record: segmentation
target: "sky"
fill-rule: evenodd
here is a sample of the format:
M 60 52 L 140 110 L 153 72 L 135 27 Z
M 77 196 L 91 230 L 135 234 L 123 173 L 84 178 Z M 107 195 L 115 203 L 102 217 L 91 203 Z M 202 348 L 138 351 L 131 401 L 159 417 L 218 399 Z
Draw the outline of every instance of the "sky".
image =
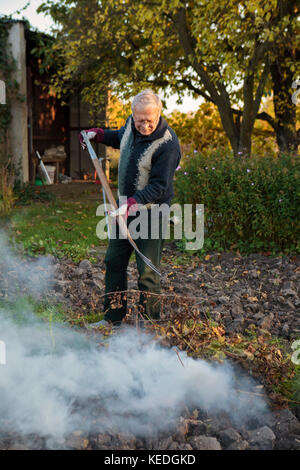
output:
M 37 9 L 42 2 L 42 0 L 20 0 L 0 0 L 0 14 L 7 15 L 13 14 L 13 18 L 18 19 L 22 19 L 23 16 L 28 19 L 31 25 L 41 31 L 49 33 L 51 32 L 51 27 L 53 24 L 50 17 L 36 12 Z M 186 94 L 183 97 L 183 104 L 180 105 L 176 103 L 177 96 L 175 95 L 166 100 L 166 107 L 165 111 L 167 114 L 176 109 L 183 112 L 196 111 L 203 100 L 201 98 L 196 100 Z M 19 11 L 28 4 L 29 4 L 23 11 Z
M 18 14 L 14 12 L 16 12 L 24 7 L 28 2 L 28 0 L 0 0 L 0 14 L 8 15 L 13 14 L 13 18 L 18 19 L 22 19 L 23 16 L 27 18 L 32 26 L 40 30 L 45 32 L 49 32 L 52 24 L 50 17 L 36 12 L 37 8 L 43 3 L 41 0 L 30 0 L 29 6 Z

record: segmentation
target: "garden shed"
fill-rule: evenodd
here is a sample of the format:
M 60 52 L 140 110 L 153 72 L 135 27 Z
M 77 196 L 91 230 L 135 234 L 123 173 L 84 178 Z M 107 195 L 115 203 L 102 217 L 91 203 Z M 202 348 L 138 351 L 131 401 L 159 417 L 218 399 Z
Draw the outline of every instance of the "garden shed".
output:
M 83 129 L 91 127 L 91 118 L 89 105 L 83 103 L 79 93 L 70 96 L 65 104 L 45 87 L 50 80 L 50 73 L 40 73 L 39 64 L 42 59 L 32 52 L 36 47 L 39 33 L 30 29 L 25 21 L 1 20 L 5 22 L 9 32 L 8 42 L 15 64 L 14 78 L 18 84 L 18 89 L 21 99 L 12 96 L 9 103 L 12 117 L 8 130 L 8 151 L 18 172 L 18 179 L 24 182 L 30 181 L 34 183 L 36 162 L 36 150 L 40 153 L 45 163 L 54 165 L 56 169 L 56 180 L 59 172 L 76 179 L 89 179 L 94 177 L 93 165 L 87 153 L 82 151 L 78 139 L 78 133 Z M 97 116 L 97 122 L 105 124 L 106 111 L 104 106 Z M 106 156 L 104 145 L 98 144 L 97 153 L 103 157 Z

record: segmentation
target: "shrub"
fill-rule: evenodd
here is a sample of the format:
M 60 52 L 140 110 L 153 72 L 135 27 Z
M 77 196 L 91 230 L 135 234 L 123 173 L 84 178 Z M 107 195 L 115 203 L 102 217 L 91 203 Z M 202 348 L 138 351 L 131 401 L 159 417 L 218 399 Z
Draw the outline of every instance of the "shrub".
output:
M 175 182 L 176 201 L 180 203 L 204 204 L 205 212 L 205 243 L 210 244 L 210 248 L 223 249 L 237 249 L 241 251 L 289 251 L 300 252 L 300 161 L 298 157 L 288 155 L 277 157 L 255 157 L 245 160 L 239 160 L 230 155 L 216 153 L 204 156 L 200 153 L 194 152 L 194 154 L 185 156 L 180 166 L 176 171 Z
M 54 201 L 55 199 L 55 195 L 47 191 L 47 189 L 43 187 L 36 186 L 30 183 L 22 183 L 16 180 L 14 188 L 14 193 L 16 201 L 16 205 L 27 205 L 33 202 L 37 202 Z

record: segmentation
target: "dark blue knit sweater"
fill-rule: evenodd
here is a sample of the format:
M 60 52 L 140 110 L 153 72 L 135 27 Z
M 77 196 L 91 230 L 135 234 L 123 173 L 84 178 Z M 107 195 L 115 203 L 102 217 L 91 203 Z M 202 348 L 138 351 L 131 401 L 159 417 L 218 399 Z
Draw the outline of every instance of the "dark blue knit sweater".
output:
M 138 203 L 143 204 L 153 203 L 158 204 L 167 203 L 169 206 L 174 195 L 173 188 L 173 179 L 176 167 L 179 165 L 181 154 L 178 139 L 175 133 L 168 125 L 164 118 L 161 117 L 156 129 L 150 136 L 145 136 L 139 133 L 135 128 L 132 116 L 130 116 L 123 127 L 118 130 L 104 130 L 104 144 L 120 150 L 119 170 L 118 179 L 118 190 L 119 196 L 134 197 Z

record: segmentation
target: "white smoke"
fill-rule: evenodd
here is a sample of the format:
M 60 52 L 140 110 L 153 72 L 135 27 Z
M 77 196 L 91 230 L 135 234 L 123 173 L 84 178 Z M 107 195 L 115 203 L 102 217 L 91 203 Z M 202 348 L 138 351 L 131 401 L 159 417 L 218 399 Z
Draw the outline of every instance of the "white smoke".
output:
M 15 254 L 7 239 L 6 235 L 0 231 L 0 298 L 7 298 L 11 300 L 21 295 L 30 295 L 37 299 L 41 298 L 52 282 L 54 270 L 52 265 L 47 257 L 38 257 L 30 259 L 25 258 L 19 259 Z
M 75 430 L 96 431 L 101 432 L 115 428 L 142 436 L 154 431 L 167 430 L 186 408 L 192 410 L 196 407 L 211 411 L 223 410 L 230 413 L 234 421 L 242 420 L 250 411 L 254 415 L 266 411 L 265 401 L 256 398 L 250 402 L 250 395 L 242 394 L 236 390 L 236 375 L 229 365 L 212 364 L 202 360 L 195 360 L 180 352 L 180 360 L 174 350 L 161 347 L 153 337 L 129 327 L 113 335 L 105 347 L 100 346 L 82 333 L 65 326 L 48 323 L 35 318 L 26 302 L 18 323 L 6 304 L 0 307 L 0 340 L 6 343 L 6 365 L 0 365 L 0 430 L 12 430 L 26 434 L 34 433 L 59 439 Z M 249 389 L 249 384 L 239 384 L 239 388 Z M 9 262 L 17 263 L 10 253 Z
M 223 410 L 233 414 L 233 418 L 241 417 L 243 412 L 248 412 L 249 402 L 234 389 L 234 373 L 230 367 L 222 365 L 215 366 L 202 360 L 194 360 L 181 352 L 181 362 L 174 350 L 163 348 L 149 335 L 138 333 L 130 327 L 112 337 L 107 347 L 99 348 L 80 333 L 72 331 L 65 327 L 52 326 L 51 331 L 45 324 L 32 321 L 18 326 L 5 318 L 5 311 L 0 310 L 0 331 L 7 348 L 7 364 L 0 369 L 0 414 L 3 423 L 10 424 L 11 428 L 24 433 L 35 433 L 60 437 L 77 429 L 92 430 L 96 403 L 98 409 L 104 413 L 98 424 L 104 429 L 116 426 L 122 431 L 129 431 L 139 435 L 145 435 L 149 429 L 164 430 L 168 428 L 186 407 L 190 408 L 197 407 L 212 411 Z M 251 408 L 253 413 L 261 412 L 264 404 L 256 399 L 256 409 Z M 76 408 L 75 400 L 80 404 Z

